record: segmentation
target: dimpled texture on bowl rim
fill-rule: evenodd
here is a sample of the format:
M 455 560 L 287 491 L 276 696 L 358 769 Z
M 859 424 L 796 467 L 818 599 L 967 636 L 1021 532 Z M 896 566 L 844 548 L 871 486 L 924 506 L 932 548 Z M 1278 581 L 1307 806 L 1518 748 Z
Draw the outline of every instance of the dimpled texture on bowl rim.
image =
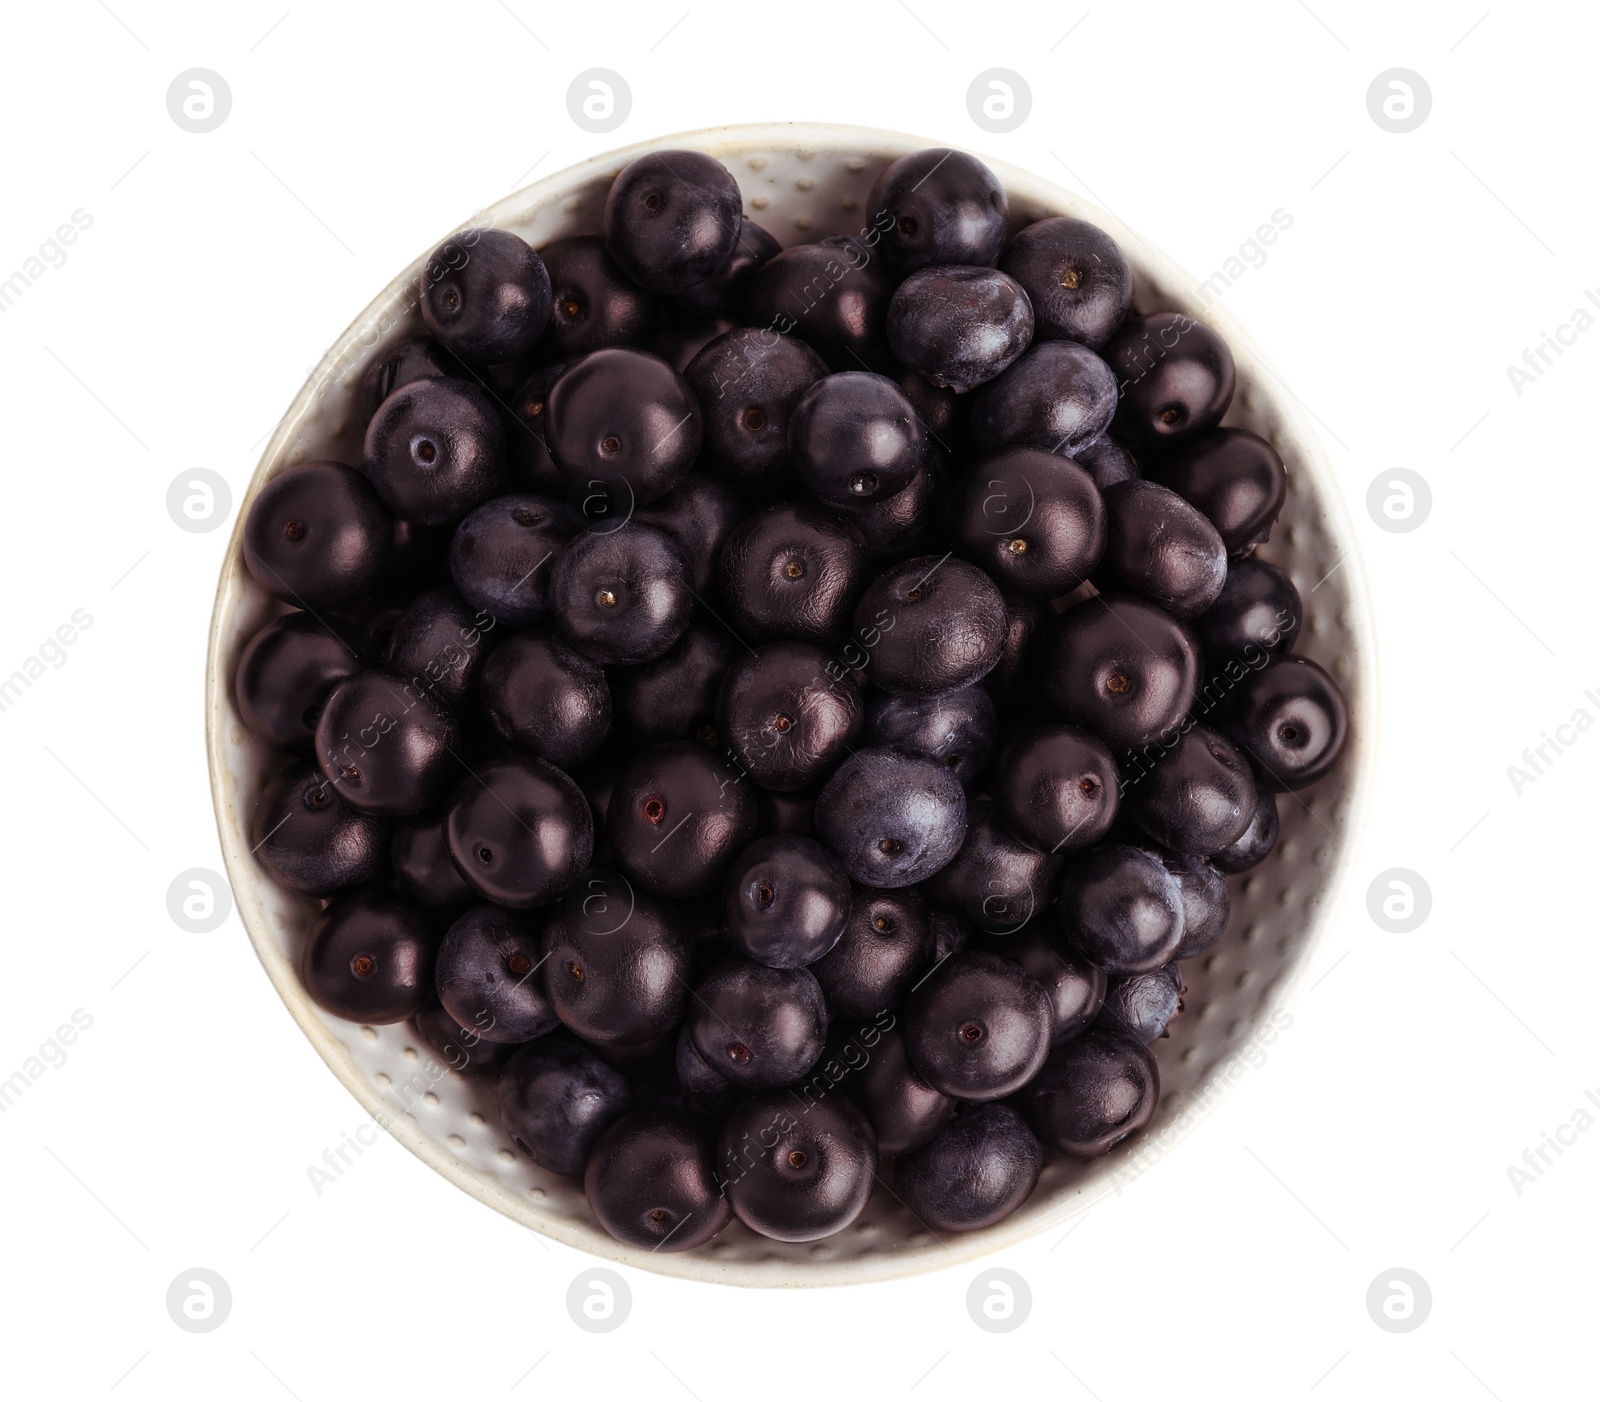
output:
M 275 764 L 271 752 L 245 728 L 229 696 L 236 659 L 248 637 L 285 608 L 259 589 L 241 563 L 242 522 L 264 483 L 289 466 L 324 457 L 359 465 L 364 427 L 356 406 L 361 373 L 374 355 L 425 329 L 416 308 L 416 287 L 427 249 L 351 325 L 313 373 L 276 429 L 239 506 L 212 616 L 206 673 L 207 755 L 225 865 L 241 917 L 269 977 L 305 1034 L 359 1103 L 412 1152 L 460 1188 L 515 1220 L 564 1243 L 644 1270 L 744 1286 L 829 1286 L 893 1278 L 956 1265 L 1062 1224 L 1130 1181 L 1204 1117 L 1243 1073 L 1245 1048 L 1267 1036 L 1314 961 L 1345 879 L 1371 783 L 1376 706 L 1373 630 L 1355 539 L 1335 478 L 1299 406 L 1225 309 L 1200 306 L 1192 279 L 1109 214 L 1034 176 L 983 156 L 1009 192 L 1012 232 L 1041 217 L 1065 215 L 1091 220 L 1118 241 L 1134 269 L 1136 309 L 1184 311 L 1207 322 L 1226 339 L 1236 359 L 1239 385 L 1225 423 L 1249 428 L 1274 442 L 1288 466 L 1289 500 L 1261 556 L 1287 569 L 1302 596 L 1305 618 L 1296 650 L 1325 665 L 1347 693 L 1351 736 L 1341 767 L 1310 791 L 1280 796 L 1281 838 L 1268 862 L 1229 883 L 1234 909 L 1228 933 L 1213 954 L 1184 964 L 1188 993 L 1170 1038 L 1154 1044 L 1163 1088 L 1152 1124 L 1109 1156 L 1086 1164 L 1049 1155 L 1037 1188 L 1023 1208 L 993 1228 L 938 1239 L 913 1219 L 880 1179 L 864 1212 L 846 1230 L 820 1243 L 785 1244 L 760 1237 L 735 1220 L 708 1244 L 688 1253 L 653 1253 L 616 1243 L 589 1215 L 581 1183 L 548 1174 L 513 1149 L 496 1112 L 494 1083 L 446 1071 L 407 1023 L 368 1028 L 322 1013 L 300 986 L 297 960 L 320 903 L 276 887 L 250 854 L 249 815 Z M 724 162 L 741 185 L 746 213 L 786 246 L 863 228 L 871 184 L 890 160 L 938 142 L 869 129 L 794 122 L 669 135 L 597 157 L 529 185 L 469 220 L 511 230 L 537 247 L 566 235 L 598 231 L 606 191 L 615 173 L 637 153 L 674 147 L 704 150 Z

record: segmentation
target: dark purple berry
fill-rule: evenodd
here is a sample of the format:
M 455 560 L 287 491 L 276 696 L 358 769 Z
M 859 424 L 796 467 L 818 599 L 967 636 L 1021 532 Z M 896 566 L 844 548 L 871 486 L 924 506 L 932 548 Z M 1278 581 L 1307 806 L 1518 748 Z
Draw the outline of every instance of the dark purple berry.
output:
M 446 829 L 450 853 L 466 881 L 485 899 L 512 909 L 529 909 L 555 902 L 591 860 L 594 838 L 589 804 L 573 780 L 555 766 L 530 755 L 493 761 L 462 779 L 447 814 Z
M 953 1119 L 929 1142 L 895 1161 L 895 1190 L 915 1219 L 934 1232 L 972 1231 L 995 1224 L 1014 1212 L 1031 1195 L 1043 1165 L 1043 1149 L 1021 1116 L 1007 1105 L 989 1104 Z
M 467 361 L 484 364 L 515 359 L 532 350 L 550 318 L 551 282 L 542 260 L 525 241 L 508 231 L 484 228 L 465 230 L 442 243 L 430 256 L 420 280 L 420 308 L 424 321 L 442 345 Z
M 859 741 L 864 722 L 864 709 L 859 689 L 843 672 L 839 663 L 818 647 L 802 642 L 773 642 L 735 659 L 724 677 L 717 707 L 719 736 L 739 766 L 764 788 L 791 792 L 813 788 L 827 778 Z
M 851 885 L 840 863 L 811 837 L 771 835 L 758 839 L 737 856 L 727 874 L 724 908 L 727 940 L 736 952 L 777 969 L 810 966 L 834 948 L 843 932 L 851 906 Z
M 1047 993 L 1020 965 L 986 952 L 966 951 L 947 958 L 920 984 L 907 1001 L 905 1023 L 908 1055 L 914 1067 L 929 1086 L 962 1101 L 992 1101 L 1009 1095 L 1030 1081 L 1049 1053 L 1052 1017 Z
M 556 1028 L 559 1019 L 545 992 L 540 970 L 539 930 L 529 917 L 491 905 L 479 905 L 460 916 L 448 929 L 436 959 L 435 978 L 441 1004 L 462 1029 L 469 1029 L 489 1042 L 513 1044 L 529 1042 Z
M 310 928 L 301 963 L 302 981 L 314 1000 L 325 1010 L 348 1021 L 370 1024 L 400 1023 L 432 1001 L 434 960 L 440 937 L 434 920 L 416 905 L 395 894 L 369 888 L 340 896 L 324 909 Z
M 940 762 L 881 749 L 866 748 L 856 751 L 834 771 L 818 798 L 815 815 L 818 836 L 840 859 L 851 879 L 862 885 L 892 889 L 913 885 L 933 875 L 956 855 L 965 834 L 967 805 L 960 781 Z
M 595 1217 L 611 1236 L 628 1246 L 654 1251 L 679 1252 L 693 1249 L 712 1239 L 731 1219 L 732 1211 L 713 1168 L 715 1153 L 713 1125 L 692 1112 L 668 1105 L 632 1111 L 611 1124 L 593 1145 L 585 1172 L 585 1193 Z
M 1173 957 L 1183 937 L 1185 908 L 1180 884 L 1155 854 L 1143 849 L 1107 842 L 1081 855 L 1071 864 L 1063 881 L 1059 905 L 1062 927 L 1067 938 L 1093 963 L 1111 974 L 1143 973 L 1158 968 Z
M 297 754 L 312 753 L 316 721 L 326 699 L 337 684 L 373 661 L 373 648 L 358 626 L 339 616 L 296 611 L 276 619 L 251 637 L 240 653 L 235 675 L 234 697 L 241 716 L 251 730 L 273 748 Z
M 352 468 L 337 462 L 319 461 L 285 469 L 265 484 L 248 511 L 243 534 L 243 558 L 254 580 L 271 594 L 303 609 L 319 611 L 339 608 L 370 592 L 383 574 L 393 543 L 393 520 L 368 481 Z
M 256 814 L 254 855 L 275 881 L 293 891 L 325 897 L 376 879 L 384 870 L 389 839 L 389 825 L 377 816 L 348 807 L 320 769 L 310 763 L 298 763 L 285 770 L 261 795 Z
M 1115 375 L 1119 394 L 1113 432 L 1135 449 L 1171 447 L 1194 439 L 1220 422 L 1232 399 L 1235 383 L 1235 362 L 1225 342 L 1207 326 L 1182 313 L 1164 312 L 1126 321 L 1104 348 L 1104 357 Z
M 455 520 L 500 491 L 505 450 L 504 430 L 493 401 L 475 384 L 440 378 L 424 378 L 399 386 L 379 407 L 367 427 L 364 445 L 364 470 L 378 496 L 400 518 L 424 525 L 441 525 Z

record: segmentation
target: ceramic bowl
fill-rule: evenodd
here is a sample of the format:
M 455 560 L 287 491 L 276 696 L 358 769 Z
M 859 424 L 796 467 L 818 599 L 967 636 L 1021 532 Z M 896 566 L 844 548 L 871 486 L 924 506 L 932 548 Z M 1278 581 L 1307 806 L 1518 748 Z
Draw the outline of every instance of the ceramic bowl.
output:
M 1281 1026 L 1285 1007 L 1311 966 L 1343 885 L 1372 778 L 1375 738 L 1374 644 L 1360 561 L 1337 482 L 1296 399 L 1223 307 L 1202 305 L 1196 281 L 1106 212 L 1030 173 L 989 161 L 1008 191 L 1013 229 L 1050 214 L 1088 218 L 1117 239 L 1134 268 L 1138 309 L 1183 311 L 1206 321 L 1226 339 L 1237 362 L 1238 388 L 1226 421 L 1270 438 L 1288 464 L 1289 501 L 1262 555 L 1290 572 L 1306 606 L 1298 651 L 1327 666 L 1345 690 L 1353 720 L 1350 746 L 1337 772 L 1306 792 L 1281 797 L 1282 833 L 1274 854 L 1256 870 L 1230 881 L 1234 912 L 1228 934 L 1211 956 L 1185 964 L 1186 1010 L 1156 1047 L 1162 1097 L 1150 1126 L 1106 1157 L 1088 1164 L 1052 1157 L 1026 1206 L 991 1229 L 936 1240 L 879 1184 L 857 1222 L 825 1242 L 791 1245 L 764 1239 L 735 1222 L 705 1247 L 677 1255 L 621 1246 L 594 1223 L 579 1183 L 549 1174 L 513 1150 L 495 1109 L 494 1083 L 468 1079 L 443 1066 L 407 1024 L 373 1027 L 343 1022 L 319 1010 L 300 985 L 297 957 L 321 903 L 277 888 L 251 855 L 250 814 L 278 760 L 243 726 L 230 695 L 236 660 L 245 640 L 283 608 L 257 587 L 242 564 L 241 525 L 257 493 L 279 470 L 318 457 L 360 464 L 363 430 L 356 393 L 364 366 L 395 343 L 423 331 L 414 293 L 427 249 L 371 302 L 328 353 L 278 425 L 242 498 L 215 600 L 205 680 L 208 758 L 222 850 L 237 909 L 268 975 L 301 1030 L 367 1113 L 450 1183 L 534 1231 L 602 1257 L 665 1274 L 750 1286 L 828 1286 L 885 1279 L 951 1266 L 1055 1227 L 1136 1176 L 1208 1113 Z M 937 142 L 854 127 L 796 123 L 725 128 L 666 137 L 599 156 L 538 181 L 475 215 L 472 221 L 514 231 L 537 247 L 561 236 L 598 231 L 605 192 L 617 170 L 642 151 L 675 147 L 701 149 L 722 161 L 741 185 L 746 212 L 786 246 L 863 228 L 869 188 L 888 162 Z

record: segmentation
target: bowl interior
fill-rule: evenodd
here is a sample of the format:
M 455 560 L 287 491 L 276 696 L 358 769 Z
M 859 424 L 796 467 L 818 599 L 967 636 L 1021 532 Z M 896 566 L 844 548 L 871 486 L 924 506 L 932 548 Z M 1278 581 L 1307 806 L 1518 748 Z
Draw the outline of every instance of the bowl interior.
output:
M 897 1202 L 886 1171 L 857 1223 L 825 1242 L 791 1245 L 762 1238 L 735 1222 L 706 1247 L 676 1255 L 622 1247 L 592 1221 L 579 1184 L 547 1173 L 514 1151 L 498 1119 L 493 1080 L 469 1079 L 446 1067 L 406 1024 L 370 1028 L 330 1017 L 305 996 L 297 975 L 298 954 L 321 903 L 278 889 L 251 855 L 250 817 L 260 792 L 281 762 L 240 721 L 230 696 L 236 659 L 248 637 L 284 608 L 257 587 L 241 564 L 240 526 L 261 485 L 288 466 L 319 457 L 360 464 L 363 428 L 355 395 L 365 365 L 397 342 L 423 331 L 414 293 L 426 251 L 372 302 L 329 352 L 278 425 L 241 503 L 214 610 L 207 667 L 208 750 L 223 853 L 240 914 L 269 976 L 307 1036 L 369 1114 L 452 1183 L 525 1225 L 574 1246 L 644 1269 L 745 1285 L 835 1285 L 938 1269 L 994 1250 L 1060 1222 L 1134 1177 L 1209 1111 L 1236 1079 L 1252 1047 L 1274 1037 L 1280 1009 L 1306 970 L 1344 873 L 1369 784 L 1374 742 L 1372 631 L 1354 539 L 1332 474 L 1295 401 L 1225 311 L 1201 306 L 1194 281 L 1108 214 L 1025 172 L 990 161 L 1009 192 L 1013 228 L 1057 213 L 1090 219 L 1119 240 L 1135 271 L 1138 310 L 1181 310 L 1208 322 L 1229 342 L 1237 361 L 1238 389 L 1226 420 L 1274 441 L 1289 468 L 1289 502 L 1261 556 L 1286 569 L 1301 593 L 1305 615 L 1297 651 L 1324 664 L 1344 687 L 1353 717 L 1351 747 L 1337 772 L 1309 791 L 1280 797 L 1281 839 L 1268 862 L 1229 883 L 1234 908 L 1228 934 L 1211 956 L 1185 964 L 1185 1012 L 1156 1046 L 1162 1096 L 1151 1126 L 1104 1159 L 1086 1164 L 1052 1156 L 1029 1203 L 1007 1220 L 984 1231 L 936 1240 Z M 679 135 L 603 156 L 540 181 L 482 211 L 471 222 L 509 229 L 538 247 L 557 237 L 599 230 L 602 201 L 614 173 L 638 151 L 672 146 L 705 150 L 725 163 L 741 185 L 746 213 L 786 246 L 863 228 L 871 183 L 890 160 L 934 143 L 891 133 L 796 123 Z

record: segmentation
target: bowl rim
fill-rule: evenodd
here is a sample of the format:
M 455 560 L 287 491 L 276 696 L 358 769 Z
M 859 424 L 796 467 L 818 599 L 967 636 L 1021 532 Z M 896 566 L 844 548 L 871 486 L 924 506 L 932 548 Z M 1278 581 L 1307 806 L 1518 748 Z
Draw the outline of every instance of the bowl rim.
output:
M 824 1287 L 898 1279 L 955 1266 L 1023 1242 L 1078 1215 L 1125 1185 L 1117 1154 L 1099 1161 L 1101 1170 L 1060 1194 L 1046 1211 L 953 1238 L 936 1251 L 918 1248 L 862 1258 L 808 1262 L 723 1260 L 709 1255 L 651 1253 L 619 1243 L 593 1223 L 544 1216 L 464 1163 L 386 1099 L 317 1012 L 274 933 L 258 892 L 267 881 L 247 848 L 248 815 L 235 812 L 226 786 L 231 677 L 224 665 L 225 634 L 243 596 L 242 537 L 248 510 L 332 375 L 384 334 L 380 323 L 395 300 L 421 274 L 426 251 L 371 299 L 329 347 L 275 427 L 240 498 L 220 572 L 208 633 L 205 675 L 205 738 L 208 772 L 224 867 L 240 918 L 269 979 L 305 1037 L 363 1110 L 414 1155 L 460 1190 L 539 1234 L 612 1262 L 689 1280 L 755 1287 Z M 1164 309 L 1179 310 L 1210 326 L 1228 342 L 1241 382 L 1268 401 L 1294 442 L 1300 490 L 1314 502 L 1329 540 L 1341 551 L 1349 649 L 1350 737 L 1342 762 L 1347 776 L 1340 842 L 1317 887 L 1298 950 L 1278 975 L 1249 1025 L 1265 1026 L 1297 1000 L 1343 903 L 1371 802 L 1377 757 L 1378 677 L 1375 625 L 1362 557 L 1341 483 L 1308 419 L 1312 417 L 1226 306 L 1198 303 L 1200 281 L 1112 214 L 1042 177 L 962 145 L 995 171 L 1012 202 L 1071 211 L 1105 229 L 1124 248 L 1140 282 L 1159 284 Z M 724 125 L 655 136 L 585 158 L 496 200 L 440 236 L 486 221 L 499 224 L 572 193 L 646 152 L 676 147 L 703 151 L 729 163 L 742 154 L 778 149 L 889 159 L 944 143 L 907 133 L 850 124 L 793 121 Z M 1136 1177 L 1168 1154 L 1206 1119 L 1231 1089 L 1221 1072 L 1232 1055 L 1219 1061 L 1193 1091 L 1197 1112 L 1185 1108 L 1156 1136 L 1135 1138 L 1123 1153 L 1137 1153 Z

